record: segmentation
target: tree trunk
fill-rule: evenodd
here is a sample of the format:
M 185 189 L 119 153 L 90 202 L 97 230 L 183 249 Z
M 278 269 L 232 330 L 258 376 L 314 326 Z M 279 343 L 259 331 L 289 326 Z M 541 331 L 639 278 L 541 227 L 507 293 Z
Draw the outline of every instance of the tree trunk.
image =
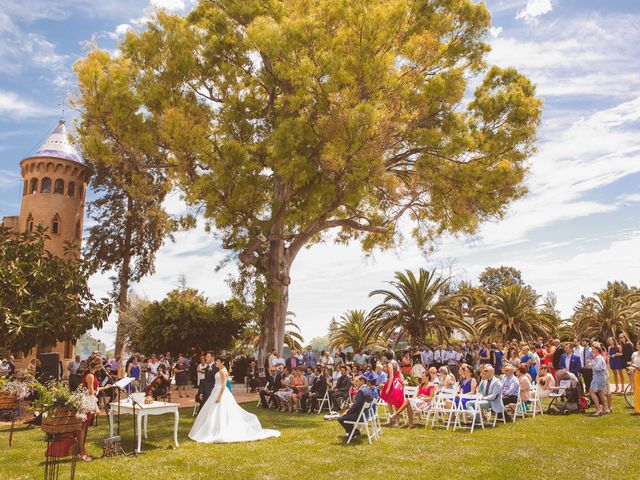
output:
M 286 314 L 288 306 L 288 293 L 290 265 L 285 258 L 285 246 L 283 240 L 274 240 L 270 242 L 269 257 L 267 262 L 268 270 L 265 274 L 269 290 L 265 308 L 261 316 L 261 322 L 262 326 L 258 351 L 258 365 L 262 366 L 272 350 L 275 349 L 282 354 L 284 339 Z
M 129 198 L 127 203 L 129 215 L 125 224 L 125 235 L 122 256 L 122 265 L 119 277 L 118 294 L 118 319 L 116 333 L 114 356 L 121 356 L 118 365 L 117 377 L 120 378 L 124 377 L 125 373 L 124 369 L 125 365 L 124 352 L 125 332 L 121 320 L 123 314 L 128 307 L 128 293 L 130 277 L 131 248 L 133 223 L 132 221 L 133 215 L 131 198 Z

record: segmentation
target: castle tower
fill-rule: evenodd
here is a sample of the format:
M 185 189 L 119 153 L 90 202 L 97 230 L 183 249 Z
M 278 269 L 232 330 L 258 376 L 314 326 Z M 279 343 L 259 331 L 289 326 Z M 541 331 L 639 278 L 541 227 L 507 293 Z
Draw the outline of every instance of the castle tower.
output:
M 85 193 L 92 172 L 83 162 L 78 152 L 69 141 L 63 119 L 56 128 L 36 153 L 22 160 L 20 165 L 23 184 L 22 198 L 17 228 L 21 232 L 33 230 L 39 224 L 48 228 L 48 235 L 52 238 L 46 242 L 46 248 L 53 254 L 61 257 L 65 255 L 65 242 L 75 242 L 76 247 L 70 255 L 79 255 L 82 237 L 84 217 Z

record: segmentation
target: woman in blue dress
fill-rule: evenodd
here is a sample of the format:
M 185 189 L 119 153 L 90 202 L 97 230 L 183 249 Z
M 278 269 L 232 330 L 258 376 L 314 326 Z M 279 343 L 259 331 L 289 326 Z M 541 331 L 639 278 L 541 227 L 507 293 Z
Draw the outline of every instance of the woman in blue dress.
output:
M 141 371 L 140 366 L 138 362 L 138 357 L 134 356 L 128 367 L 127 372 L 128 377 L 134 378 L 134 381 L 125 387 L 130 394 L 133 390 L 138 391 L 140 387 L 140 375 Z
M 613 373 L 615 386 L 615 390 L 611 393 L 620 393 L 624 392 L 623 362 L 622 359 L 623 356 L 622 349 L 618 342 L 613 338 L 608 338 L 607 342 L 608 346 L 609 366 Z
M 460 375 L 461 379 L 460 386 L 461 388 L 460 393 L 464 395 L 467 394 L 476 394 L 477 388 L 477 382 L 473 375 L 471 368 L 468 365 L 464 364 L 460 366 Z M 466 410 L 466 403 L 471 399 L 464 399 L 456 398 L 456 405 L 459 405 L 460 401 L 462 401 L 462 405 Z
M 594 359 L 591 363 L 593 374 L 592 381 L 590 387 L 590 395 L 596 407 L 596 413 L 592 416 L 601 416 L 605 413 L 609 413 L 610 409 L 607 404 L 607 395 L 605 394 L 607 378 L 607 367 L 606 362 L 603 356 L 604 349 L 600 343 L 595 342 L 592 347 Z

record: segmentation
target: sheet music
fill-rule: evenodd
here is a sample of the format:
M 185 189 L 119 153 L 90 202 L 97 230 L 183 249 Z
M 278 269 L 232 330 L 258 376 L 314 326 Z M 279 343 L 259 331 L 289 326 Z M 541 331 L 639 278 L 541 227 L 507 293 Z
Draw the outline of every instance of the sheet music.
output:
M 118 388 L 123 389 L 128 385 L 136 379 L 133 377 L 123 377 L 122 379 L 118 380 L 115 384 Z

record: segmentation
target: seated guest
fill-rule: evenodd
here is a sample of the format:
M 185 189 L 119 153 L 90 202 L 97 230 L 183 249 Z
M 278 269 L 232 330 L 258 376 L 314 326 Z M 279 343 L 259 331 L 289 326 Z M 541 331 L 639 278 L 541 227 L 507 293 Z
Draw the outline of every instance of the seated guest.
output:
M 548 398 L 553 390 L 553 388 L 555 385 L 555 380 L 553 376 L 549 371 L 548 365 L 542 365 L 539 374 L 537 378 L 537 383 L 536 387 L 538 398 Z
M 304 376 L 304 372 L 302 366 L 293 371 L 291 383 L 291 390 L 288 401 L 290 411 L 301 412 L 301 396 L 306 393 L 308 389 L 307 377 Z
M 520 389 L 520 400 L 526 404 L 530 401 L 531 393 L 531 384 L 532 380 L 527 370 L 526 366 L 520 365 L 516 373 Z
M 166 367 L 162 364 L 157 365 L 157 374 L 153 381 L 146 386 L 145 392 L 147 396 L 152 396 L 155 401 L 160 397 L 166 395 L 169 390 L 170 384 L 170 376 L 166 372 Z
M 351 377 L 347 375 L 347 369 L 343 364 L 340 368 L 340 375 L 334 383 L 334 387 L 329 392 L 329 397 L 331 405 L 333 410 L 338 410 L 340 406 L 339 400 L 348 400 L 349 398 L 351 383 Z
M 323 398 L 327 389 L 327 382 L 326 377 L 322 374 L 321 370 L 318 366 L 315 371 L 314 379 L 308 391 L 302 395 L 300 400 L 302 412 L 307 411 L 307 402 L 311 401 L 309 414 L 318 408 L 318 400 Z
M 251 361 L 246 373 L 247 382 L 248 388 L 249 386 L 251 392 L 255 392 L 259 384 L 259 371 L 257 365 L 255 361 Z
M 371 403 L 373 400 L 370 389 L 366 386 L 366 382 L 364 377 L 360 375 L 355 380 L 355 384 L 358 390 L 353 402 L 349 408 L 343 415 L 338 418 L 338 422 L 342 425 L 347 435 L 350 435 L 355 425 L 345 423 L 346 421 L 355 422 L 357 419 L 365 403 Z M 357 428 L 354 433 L 354 438 L 360 435 L 360 432 Z M 345 376 L 346 374 L 346 368 L 345 370 Z
M 467 409 L 472 415 L 476 406 L 476 405 L 482 410 L 490 409 L 496 413 L 501 413 L 504 411 L 501 399 L 502 391 L 502 385 L 499 379 L 494 376 L 494 368 L 490 365 L 483 365 L 481 371 L 482 379 L 479 386 L 480 398 L 477 400 L 472 400 L 467 403 Z M 480 420 L 478 417 L 476 421 Z
M 450 389 L 454 387 L 456 382 L 455 378 L 449 371 L 448 367 L 443 366 L 439 368 L 439 383 L 440 389 Z
M 581 368 L 581 362 L 580 357 L 573 353 L 573 346 L 569 343 L 567 343 L 564 348 L 564 352 L 561 356 L 560 361 L 560 368 L 568 371 L 577 377 Z
M 414 415 L 419 414 L 429 409 L 430 407 L 436 392 L 436 387 L 430 380 L 428 373 L 424 371 L 421 379 L 421 383 L 416 397 L 405 400 L 403 404 L 391 417 L 391 424 L 395 424 L 401 413 L 405 410 L 407 411 L 409 429 L 414 427 Z
M 292 386 L 293 376 L 287 367 L 282 368 L 281 380 L 281 388 L 274 393 L 274 398 L 276 398 L 279 406 L 279 411 L 291 410 L 288 402 L 289 400 L 289 396 L 292 390 Z
M 377 376 L 376 379 L 376 384 L 375 382 L 376 387 L 379 387 L 385 383 L 386 383 L 387 379 L 387 374 L 384 370 L 382 363 L 377 363 L 375 368 L 375 372 Z
M 502 382 L 502 395 L 503 403 L 505 406 L 513 404 L 516 404 L 518 395 L 519 387 L 519 383 L 517 377 L 514 377 L 515 369 L 512 365 L 508 364 L 504 368 L 505 376 Z
M 259 393 L 262 407 L 268 408 L 269 403 L 269 399 L 273 400 L 276 408 L 280 409 L 279 401 L 275 393 L 276 392 L 281 389 L 282 385 L 281 375 L 277 371 L 275 366 L 269 367 L 269 374 L 266 385 Z

